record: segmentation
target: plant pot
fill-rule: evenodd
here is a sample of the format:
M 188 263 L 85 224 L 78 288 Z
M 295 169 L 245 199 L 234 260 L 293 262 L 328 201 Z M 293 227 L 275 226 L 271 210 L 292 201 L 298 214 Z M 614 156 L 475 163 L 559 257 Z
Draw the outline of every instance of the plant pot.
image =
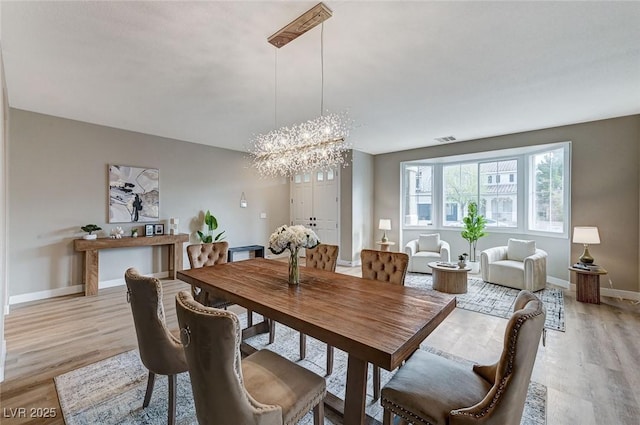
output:
M 474 274 L 478 274 L 480 271 L 480 262 L 478 261 L 469 261 L 467 264 L 467 266 L 471 268 L 470 273 Z
M 458 262 L 458 266 L 461 270 L 462 269 L 466 268 L 467 265 L 465 261 L 460 261 Z
M 97 234 L 88 234 L 83 236 L 83 239 L 88 240 L 93 240 L 97 239 Z

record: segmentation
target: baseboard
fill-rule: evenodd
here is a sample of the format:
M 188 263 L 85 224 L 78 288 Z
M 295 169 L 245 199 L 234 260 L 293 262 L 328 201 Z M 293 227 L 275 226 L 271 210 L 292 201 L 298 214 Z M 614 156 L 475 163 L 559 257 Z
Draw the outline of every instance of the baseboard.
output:
M 4 374 L 6 355 L 6 341 L 7 340 L 3 339 L 0 348 L 0 383 L 4 381 Z
M 547 276 L 547 282 L 565 289 L 570 289 L 570 282 L 562 279 L 556 278 L 551 276 Z
M 337 265 L 347 267 L 357 267 L 361 265 L 360 261 L 350 261 L 338 259 L 337 261 Z
M 72 286 L 22 294 L 9 297 L 9 305 L 21 304 L 26 302 L 35 301 L 80 293 L 84 293 L 84 285 L 74 285 Z M 101 289 L 125 285 L 124 278 L 123 278 L 99 282 L 98 288 Z M 164 278 L 168 277 L 168 272 L 162 272 L 158 273 L 147 274 L 144 276 L 150 276 L 160 278 Z

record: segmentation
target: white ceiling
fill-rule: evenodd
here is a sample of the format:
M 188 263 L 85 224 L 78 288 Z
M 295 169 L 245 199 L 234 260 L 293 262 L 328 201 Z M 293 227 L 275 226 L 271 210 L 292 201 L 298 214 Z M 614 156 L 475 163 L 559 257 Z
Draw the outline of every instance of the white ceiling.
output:
M 437 144 L 433 138 L 452 135 L 465 140 L 640 113 L 640 2 L 400 2 L 326 1 L 334 14 L 324 25 L 324 107 L 333 112 L 348 110 L 355 123 L 350 139 L 355 149 L 375 154 Z M 275 49 L 265 39 L 317 3 L 313 2 L 15 2 L 1 1 L 1 39 L 10 107 L 108 126 L 236 150 L 246 150 L 253 135 L 274 128 Z M 277 51 L 278 69 L 277 126 L 287 125 L 316 117 L 320 112 L 320 26 Z

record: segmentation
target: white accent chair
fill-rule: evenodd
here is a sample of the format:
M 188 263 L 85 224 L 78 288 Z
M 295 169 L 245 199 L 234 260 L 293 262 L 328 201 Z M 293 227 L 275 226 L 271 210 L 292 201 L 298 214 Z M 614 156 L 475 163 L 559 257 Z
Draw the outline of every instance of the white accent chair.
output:
M 407 243 L 405 247 L 405 252 L 409 257 L 408 272 L 432 273 L 432 269 L 428 265 L 429 262 L 437 261 L 450 262 L 450 246 L 448 242 L 440 239 L 440 233 L 434 234 L 421 234 L 418 239 L 412 240 Z
M 543 250 L 537 249 L 535 241 L 530 240 L 508 239 L 508 246 L 499 246 L 482 251 L 480 255 L 482 279 L 487 282 L 518 289 L 537 291 L 544 289 L 547 281 L 546 264 L 547 253 Z

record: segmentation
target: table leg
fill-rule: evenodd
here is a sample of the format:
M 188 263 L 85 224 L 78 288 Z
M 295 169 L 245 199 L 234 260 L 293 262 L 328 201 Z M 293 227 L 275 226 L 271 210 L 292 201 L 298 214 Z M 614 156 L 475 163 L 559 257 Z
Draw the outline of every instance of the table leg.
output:
M 365 416 L 366 391 L 368 363 L 349 354 L 348 363 L 345 400 L 344 421 L 344 425 L 361 425 L 365 423 Z
M 85 296 L 94 295 L 98 294 L 98 280 L 99 258 L 98 250 L 85 250 L 84 260 L 83 271 L 85 287 Z
M 168 277 L 171 279 L 176 279 L 176 274 L 177 266 L 176 268 L 177 252 L 177 244 L 169 244 L 168 247 Z
M 587 303 L 600 304 L 600 275 L 592 275 L 577 273 L 576 276 L 576 285 L 577 301 Z

